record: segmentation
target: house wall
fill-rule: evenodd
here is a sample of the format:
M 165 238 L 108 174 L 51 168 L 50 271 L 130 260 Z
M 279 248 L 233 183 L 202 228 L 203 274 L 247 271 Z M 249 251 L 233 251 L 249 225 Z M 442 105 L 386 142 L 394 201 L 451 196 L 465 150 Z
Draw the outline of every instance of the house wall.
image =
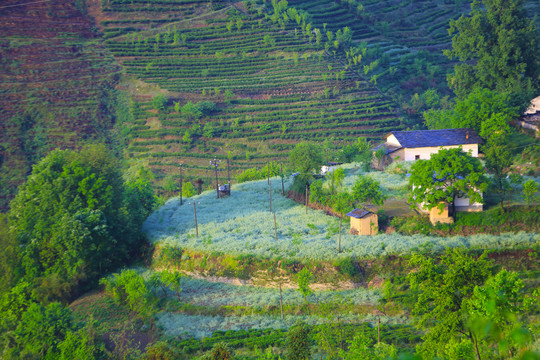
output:
M 387 155 L 392 159 L 393 162 L 397 158 L 399 157 L 399 160 L 403 161 L 405 157 L 405 149 L 403 148 L 400 149 L 395 151 Z
M 373 235 L 377 234 L 378 230 L 378 217 L 375 213 L 370 215 L 368 215 L 361 219 L 359 219 L 352 217 L 350 219 L 350 228 L 351 232 L 356 231 L 360 235 Z
M 408 161 L 415 161 L 418 154 L 422 160 L 429 160 L 432 154 L 437 153 L 442 147 L 420 147 L 418 148 L 404 148 L 404 156 L 399 158 Z M 464 144 L 466 145 L 461 145 L 463 150 L 465 152 L 471 151 L 471 155 L 474 157 L 478 157 L 478 144 Z M 443 146 L 444 149 L 458 148 L 460 145 L 455 145 L 453 146 Z
M 401 146 L 401 145 L 397 139 L 393 134 L 392 134 L 387 137 L 386 142 L 397 146 Z

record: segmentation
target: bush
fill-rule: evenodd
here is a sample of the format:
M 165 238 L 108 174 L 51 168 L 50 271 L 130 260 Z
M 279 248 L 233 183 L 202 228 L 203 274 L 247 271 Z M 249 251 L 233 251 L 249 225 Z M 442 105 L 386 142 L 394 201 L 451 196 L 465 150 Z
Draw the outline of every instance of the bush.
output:
M 113 274 L 113 277 L 101 279 L 99 283 L 105 286 L 105 292 L 111 295 L 117 304 L 122 305 L 127 305 L 131 311 L 135 311 L 141 313 L 145 313 L 149 311 L 149 298 L 151 293 L 143 277 L 136 270 L 124 270 L 118 274 Z
M 338 261 L 335 265 L 338 269 L 339 273 L 346 275 L 350 277 L 353 277 L 359 274 L 359 271 L 357 263 L 354 259 L 355 258 L 344 258 Z

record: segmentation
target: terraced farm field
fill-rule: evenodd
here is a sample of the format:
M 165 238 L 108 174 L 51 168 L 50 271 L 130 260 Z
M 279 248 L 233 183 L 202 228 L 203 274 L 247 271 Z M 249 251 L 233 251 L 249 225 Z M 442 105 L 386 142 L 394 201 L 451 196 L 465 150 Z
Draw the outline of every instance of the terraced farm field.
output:
M 32 165 L 50 150 L 59 147 L 78 148 L 84 141 L 103 137 L 105 131 L 112 127 L 111 106 L 114 102 L 113 89 L 119 78 L 120 69 L 106 48 L 100 44 L 95 33 L 91 31 L 92 22 L 69 2 L 55 1 L 19 5 L 21 1 L 7 0 L 2 2 L 0 14 L 0 181 L 0 211 L 5 209 L 17 186 L 23 182 Z
M 107 45 L 132 80 L 125 85 L 135 99 L 131 132 L 132 138 L 128 151 L 130 157 L 146 159 L 160 179 L 178 172 L 175 166 L 184 161 L 189 179 L 202 178 L 208 185 L 213 177 L 208 171 L 209 159 L 216 157 L 231 160 L 233 171 L 284 159 L 293 145 L 300 140 L 331 141 L 335 143 L 355 140 L 359 136 L 376 140 L 391 129 L 403 128 L 397 114 L 396 105 L 356 72 L 346 69 L 341 62 L 315 43 L 312 35 L 291 22 L 285 26 L 273 24 L 263 10 L 232 3 L 199 3 L 167 2 L 170 22 L 159 22 L 159 27 L 153 28 L 154 23 L 141 21 L 152 19 L 154 12 L 144 12 L 144 0 L 130 4 L 111 1 L 112 6 L 102 13 L 109 19 L 102 22 Z M 183 109 L 189 102 L 207 105 L 199 114 Z M 167 99 L 159 111 L 152 99 L 163 93 Z M 123 18 L 128 11 L 132 20 Z M 117 20 L 110 20 L 115 13 Z

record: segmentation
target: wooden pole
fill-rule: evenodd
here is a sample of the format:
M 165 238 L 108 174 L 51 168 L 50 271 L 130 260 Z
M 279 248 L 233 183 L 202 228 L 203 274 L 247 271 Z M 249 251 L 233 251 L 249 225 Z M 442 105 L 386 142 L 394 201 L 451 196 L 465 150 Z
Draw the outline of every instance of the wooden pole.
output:
M 198 229 L 197 218 L 196 209 L 196 205 L 195 201 L 193 202 L 194 208 L 194 215 L 195 221 L 196 231 L 196 235 L 198 238 Z
M 341 251 L 341 240 L 342 224 L 342 217 L 340 213 L 340 221 L 339 232 L 338 249 L 338 253 L 342 252 Z
M 227 174 L 229 189 L 229 195 L 230 197 L 231 189 L 230 172 L 230 163 L 228 158 L 227 161 Z
M 377 337 L 377 343 L 380 344 L 380 317 L 378 317 L 378 322 Z
M 281 317 L 282 321 L 284 319 L 283 308 L 283 302 L 282 291 L 281 276 L 279 281 L 280 293 L 280 305 L 281 313 Z
M 305 202 L 305 211 L 307 215 L 308 203 L 308 185 L 306 184 Z
M 274 210 L 273 214 L 274 218 L 275 230 L 275 236 L 276 242 L 278 241 L 277 232 L 277 227 L 276 214 Z
M 284 185 L 283 167 L 283 166 L 282 162 L 280 165 L 281 169 L 281 176 L 282 192 L 283 196 L 285 196 Z
M 180 205 L 184 204 L 183 203 L 182 193 L 183 179 L 182 174 L 183 176 L 182 171 L 182 165 L 181 163 L 179 167 L 180 169 Z
M 269 199 L 270 211 L 272 211 L 272 186 L 270 181 L 269 183 Z

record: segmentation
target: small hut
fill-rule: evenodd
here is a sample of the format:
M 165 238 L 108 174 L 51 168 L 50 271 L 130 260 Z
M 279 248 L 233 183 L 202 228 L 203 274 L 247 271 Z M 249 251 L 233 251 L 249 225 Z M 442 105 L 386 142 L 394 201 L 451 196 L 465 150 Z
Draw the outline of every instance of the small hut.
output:
M 368 210 L 362 209 L 355 209 L 345 215 L 351 217 L 350 222 L 350 233 L 354 234 L 363 235 L 373 235 L 377 234 L 378 230 L 378 215 Z
M 429 214 L 430 222 L 434 225 L 437 223 L 453 223 L 454 221 L 452 215 L 449 211 L 449 208 L 448 203 L 444 203 L 444 207 L 441 211 L 438 206 L 433 207 L 430 211 Z

